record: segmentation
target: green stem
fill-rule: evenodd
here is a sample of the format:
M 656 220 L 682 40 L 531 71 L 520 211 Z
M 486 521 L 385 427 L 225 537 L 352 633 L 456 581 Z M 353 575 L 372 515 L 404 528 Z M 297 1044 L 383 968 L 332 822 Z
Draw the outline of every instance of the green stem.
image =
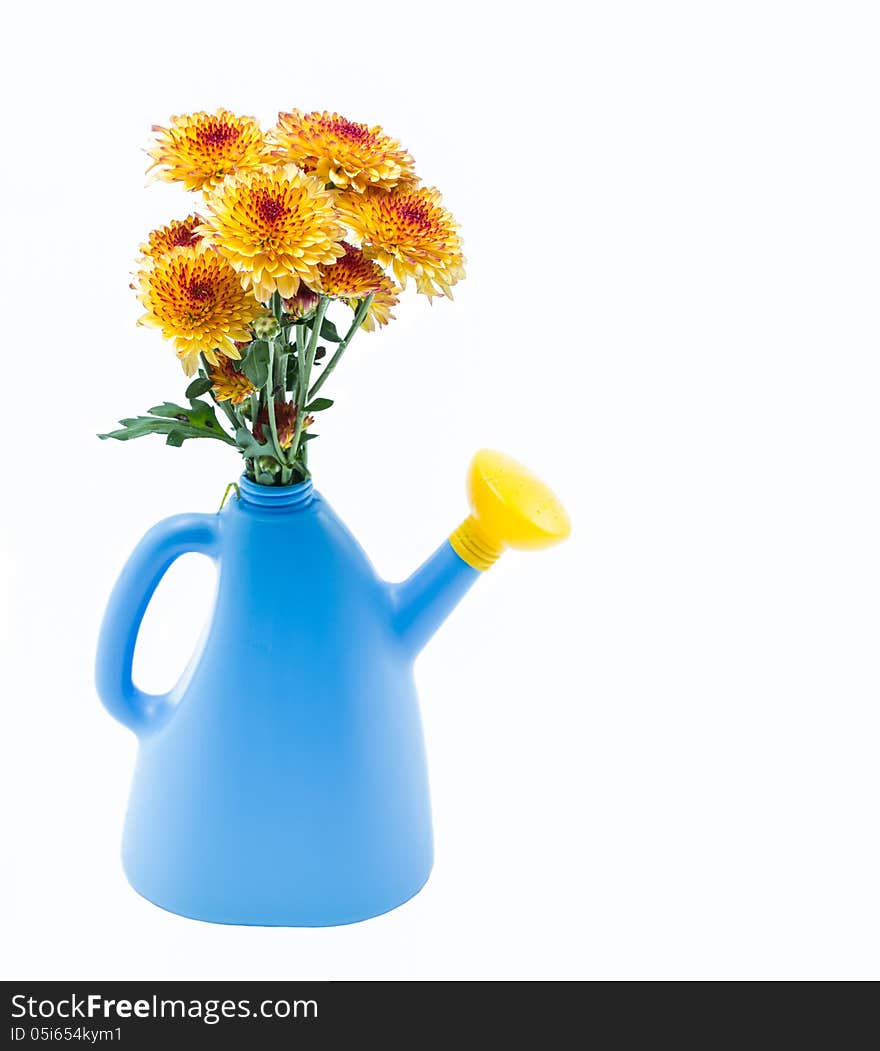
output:
M 243 422 L 231 404 L 226 401 L 218 401 L 215 397 L 214 399 L 223 411 L 232 426 L 235 434 L 243 426 Z
M 270 304 L 272 312 L 279 325 L 279 334 L 276 340 L 277 354 L 275 360 L 274 387 L 277 388 L 281 384 L 282 401 L 285 400 L 285 380 L 286 360 L 288 352 L 288 344 L 284 332 L 284 328 L 282 324 L 283 314 L 283 301 L 280 293 L 276 291 L 271 298 Z
M 222 511 L 231 490 L 235 490 L 237 499 L 240 499 L 240 488 L 236 482 L 230 482 L 225 489 L 218 511 Z
M 305 416 L 305 406 L 307 402 L 310 375 L 317 349 L 318 340 L 325 315 L 330 301 L 328 297 L 321 296 L 313 319 L 310 339 L 304 355 L 300 350 L 299 359 L 299 380 L 296 404 L 296 417 L 295 430 L 291 446 L 291 457 L 295 460 L 298 452 Z
M 286 380 L 288 352 L 284 343 L 279 341 L 277 345 L 276 363 L 274 384 L 275 388 L 279 393 L 281 402 L 286 404 Z
M 266 382 L 267 410 L 275 456 L 281 466 L 287 466 L 287 461 L 283 453 L 278 437 L 275 409 L 275 398 L 274 394 L 275 382 L 275 363 L 274 359 L 275 353 L 275 340 L 268 340 L 269 359 L 268 368 L 268 374 Z
M 341 359 L 351 340 L 362 324 L 375 297 L 371 294 L 360 302 L 354 316 L 351 326 L 321 374 L 309 392 L 307 401 L 311 402 L 338 364 Z

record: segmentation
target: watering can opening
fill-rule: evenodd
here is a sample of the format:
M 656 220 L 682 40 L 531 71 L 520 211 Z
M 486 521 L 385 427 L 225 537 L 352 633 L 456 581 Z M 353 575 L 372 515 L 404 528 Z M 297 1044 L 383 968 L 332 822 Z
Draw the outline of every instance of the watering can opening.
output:
M 311 478 L 296 484 L 284 486 L 269 486 L 260 484 L 248 478 L 246 474 L 242 474 L 238 484 L 239 488 L 240 498 L 245 505 L 270 509 L 288 511 L 305 508 L 311 504 L 315 496 Z
M 527 550 L 541 549 L 559 542 L 570 534 L 570 521 L 561 503 L 549 487 L 518 461 L 496 450 L 482 449 L 473 457 L 468 474 L 467 487 L 472 513 L 450 537 L 450 544 L 463 560 L 477 569 L 484 570 L 493 564 L 506 547 Z

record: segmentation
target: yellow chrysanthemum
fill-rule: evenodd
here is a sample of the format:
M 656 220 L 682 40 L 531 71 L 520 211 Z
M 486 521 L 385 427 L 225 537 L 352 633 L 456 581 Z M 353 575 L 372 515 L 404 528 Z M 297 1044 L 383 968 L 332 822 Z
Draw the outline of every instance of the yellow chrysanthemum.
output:
M 464 277 L 464 259 L 458 225 L 441 203 L 441 195 L 437 189 L 402 187 L 391 192 L 369 191 L 363 194 L 338 194 L 337 206 L 342 217 L 354 231 L 366 256 L 376 260 L 384 267 L 390 264 L 400 285 L 405 288 L 408 277 L 413 277 L 419 292 L 429 297 L 441 294 L 451 297 L 451 286 Z
M 390 311 L 399 302 L 397 286 L 376 262 L 366 257 L 361 249 L 354 247 L 346 242 L 341 242 L 345 253 L 334 265 L 321 268 L 321 291 L 326 295 L 341 299 L 354 309 L 357 301 L 373 293 L 374 298 L 362 325 L 365 330 L 371 331 L 378 325 L 385 325 L 395 317 Z
M 401 183 L 416 181 L 413 158 L 398 142 L 383 132 L 381 128 L 353 122 L 335 113 L 315 112 L 304 114 L 298 110 L 280 114 L 277 126 L 269 133 L 268 140 L 276 149 L 276 155 L 316 175 L 323 183 L 360 192 L 371 186 L 389 190 Z
M 254 169 L 267 162 L 268 150 L 261 130 L 255 118 L 238 116 L 224 109 L 219 109 L 213 114 L 203 112 L 172 117 L 168 128 L 159 125 L 152 127 L 156 137 L 155 145 L 147 152 L 154 159 L 147 171 L 157 169 L 156 177 L 168 181 L 182 181 L 189 190 L 207 189 L 215 185 L 232 172 Z
M 141 246 L 141 251 L 144 256 L 156 258 L 180 247 L 186 247 L 196 245 L 202 238 L 202 234 L 195 229 L 204 223 L 204 219 L 196 213 L 182 220 L 175 220 L 165 226 L 151 232 L 146 243 Z
M 293 163 L 229 177 L 206 197 L 211 215 L 202 231 L 239 273 L 243 285 L 252 289 L 259 300 L 267 301 L 276 290 L 285 298 L 294 296 L 300 284 L 317 285 L 319 266 L 331 264 L 344 253 L 339 243 L 345 232 L 338 219 L 332 195 L 317 178 L 303 173 Z
M 220 401 L 228 401 L 236 405 L 243 404 L 256 389 L 247 376 L 237 370 L 232 364 L 229 358 L 222 356 L 216 364 L 209 367 L 208 372 L 212 385 L 214 395 Z
M 235 341 L 250 341 L 249 323 L 264 312 L 262 306 L 243 288 L 234 269 L 222 256 L 202 244 L 179 248 L 155 259 L 146 258 L 138 275 L 138 296 L 146 311 L 139 323 L 159 328 L 165 338 L 171 340 L 187 374 L 194 374 L 201 352 L 212 365 L 218 365 L 217 351 L 235 360 L 241 357 Z

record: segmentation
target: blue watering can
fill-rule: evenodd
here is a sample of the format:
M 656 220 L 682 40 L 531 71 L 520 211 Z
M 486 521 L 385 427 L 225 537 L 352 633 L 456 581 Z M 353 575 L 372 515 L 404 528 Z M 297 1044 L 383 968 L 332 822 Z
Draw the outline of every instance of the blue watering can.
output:
M 472 514 L 407 581 L 391 585 L 379 579 L 359 545 L 309 481 L 289 487 L 263 487 L 242 476 L 239 494 L 219 514 L 181 514 L 160 522 L 148 532 L 130 557 L 111 595 L 99 639 L 96 670 L 97 691 L 110 713 L 139 736 L 139 752 L 124 831 L 123 864 L 130 883 L 146 899 L 177 914 L 212 922 L 259 925 L 320 926 L 351 923 L 383 913 L 410 899 L 428 879 L 433 857 L 430 805 L 422 732 L 412 669 L 414 658 L 466 591 L 507 546 L 540 549 L 568 536 L 568 517 L 552 493 L 517 462 L 486 449 L 475 456 L 468 479 Z M 131 681 L 132 662 L 139 626 L 152 594 L 174 559 L 191 551 L 214 558 L 220 571 L 215 607 L 202 647 L 176 686 L 166 695 L 144 694 Z

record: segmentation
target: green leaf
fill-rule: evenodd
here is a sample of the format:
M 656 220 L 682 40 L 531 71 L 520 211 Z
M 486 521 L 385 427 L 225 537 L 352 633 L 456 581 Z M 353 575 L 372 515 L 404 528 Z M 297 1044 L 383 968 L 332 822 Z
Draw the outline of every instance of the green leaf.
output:
M 317 398 L 305 407 L 305 412 L 317 412 L 325 410 L 332 406 L 335 402 L 331 399 L 321 397 Z
M 305 431 L 301 434 L 300 441 L 301 444 L 309 441 L 319 436 L 318 434 L 310 431 Z
M 167 402 L 149 409 L 150 415 L 171 419 L 190 424 L 195 427 L 203 427 L 209 430 L 220 429 L 216 417 L 214 409 L 210 403 L 196 399 L 190 399 L 190 406 L 187 408 L 174 403 Z
M 241 452 L 244 457 L 249 459 L 264 456 L 274 456 L 274 451 L 270 442 L 260 444 L 252 434 L 245 426 L 237 430 L 235 435 L 236 443 Z
M 269 352 L 269 346 L 266 341 L 259 340 L 252 342 L 248 351 L 240 363 L 240 371 L 258 388 L 264 386 L 268 378 Z
M 148 411 L 150 415 L 171 419 L 177 419 L 186 422 L 189 418 L 189 409 L 175 403 L 165 402 L 160 405 L 152 407 Z
M 340 343 L 344 337 L 340 336 L 333 322 L 326 318 L 322 322 L 320 333 L 320 337 L 326 339 L 331 342 Z
M 196 398 L 200 395 L 207 393 L 212 387 L 211 379 L 199 377 L 192 381 L 186 390 L 185 395 L 188 399 Z
M 112 438 L 123 441 L 154 433 L 167 435 L 167 445 L 180 446 L 186 439 L 199 438 L 214 438 L 229 444 L 235 444 L 232 438 L 222 429 L 210 404 L 199 400 L 192 400 L 189 409 L 168 401 L 148 410 L 150 415 L 119 420 L 122 428 L 98 436 L 102 439 Z
M 190 423 L 196 426 L 205 426 L 209 428 L 219 427 L 213 406 L 209 403 L 198 399 L 190 398 L 190 403 L 191 409 L 189 413 Z
M 168 420 L 161 420 L 150 417 L 139 416 L 134 418 L 126 418 L 119 421 L 121 428 L 112 432 L 97 434 L 101 440 L 112 438 L 122 441 L 129 440 L 152 433 L 159 433 L 168 434 L 175 426 L 175 422 Z
M 114 431 L 97 435 L 102 439 L 111 438 L 122 441 L 138 438 L 152 433 L 163 434 L 174 438 L 167 443 L 178 447 L 184 440 L 196 438 L 214 438 L 229 444 L 235 444 L 231 438 L 216 425 L 216 430 L 205 429 L 172 419 L 164 419 L 148 416 L 141 416 L 134 418 L 127 418 L 119 421 L 123 427 Z

